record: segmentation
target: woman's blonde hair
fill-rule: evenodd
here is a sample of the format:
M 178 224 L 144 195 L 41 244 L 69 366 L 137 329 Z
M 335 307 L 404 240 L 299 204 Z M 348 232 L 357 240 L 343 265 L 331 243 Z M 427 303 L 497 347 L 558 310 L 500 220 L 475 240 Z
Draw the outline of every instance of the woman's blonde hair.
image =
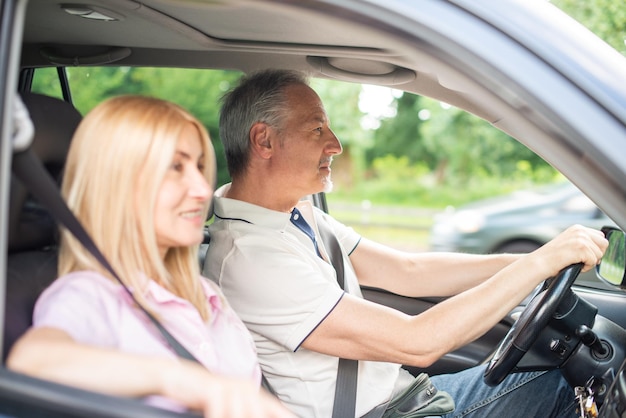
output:
M 201 287 L 197 251 L 197 246 L 171 248 L 163 260 L 158 249 L 154 222 L 154 209 L 158 193 L 166 172 L 172 163 L 178 139 L 183 129 L 191 124 L 197 128 L 202 144 L 204 174 L 209 185 L 213 185 L 215 180 L 215 154 L 206 129 L 196 118 L 179 106 L 163 100 L 140 96 L 119 96 L 101 103 L 83 119 L 73 137 L 65 170 L 62 191 L 67 203 L 126 285 L 133 290 L 138 302 L 148 309 L 143 293 L 146 283 L 145 276 L 152 279 L 178 296 L 189 300 L 198 310 L 204 319 L 208 319 L 208 305 Z M 83 245 L 64 228 L 61 233 L 59 275 L 80 270 L 96 270 L 110 277 L 108 273 Z

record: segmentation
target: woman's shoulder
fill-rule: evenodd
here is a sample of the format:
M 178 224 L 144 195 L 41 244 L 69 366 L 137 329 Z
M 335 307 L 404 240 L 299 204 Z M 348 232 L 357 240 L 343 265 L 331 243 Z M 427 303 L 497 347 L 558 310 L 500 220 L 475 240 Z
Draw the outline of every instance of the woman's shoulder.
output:
M 107 346 L 114 346 L 119 342 L 120 316 L 124 312 L 120 307 L 125 305 L 123 289 L 110 279 L 95 271 L 75 271 L 59 277 L 42 293 L 36 303 L 33 315 L 33 325 L 37 327 L 49 327 L 61 329 L 77 341 L 85 343 Z
M 73 295 L 77 295 L 87 302 L 94 297 L 99 298 L 118 295 L 121 286 L 97 271 L 84 271 L 74 271 L 59 277 L 43 292 L 40 299 L 63 297 L 70 297 Z

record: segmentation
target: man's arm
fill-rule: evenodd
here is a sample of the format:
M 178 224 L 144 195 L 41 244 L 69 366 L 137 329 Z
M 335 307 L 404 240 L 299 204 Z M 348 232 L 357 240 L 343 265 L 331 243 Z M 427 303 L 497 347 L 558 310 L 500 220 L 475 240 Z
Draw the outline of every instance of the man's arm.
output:
M 394 293 L 410 297 L 431 296 L 451 296 L 476 286 L 521 257 L 523 255 L 515 254 L 481 255 L 456 253 L 411 253 L 400 251 L 394 249 L 367 239 L 363 238 L 349 257 L 361 285 L 386 289 Z
M 418 316 L 409 316 L 395 310 L 347 295 L 346 294 L 328 316 L 307 338 L 302 345 L 307 349 L 335 356 L 363 360 L 387 361 L 422 367 L 430 365 L 444 354 L 454 350 L 476 339 L 492 327 L 545 279 L 555 275 L 564 267 L 580 262 L 584 263 L 584 271 L 591 269 L 598 263 L 607 246 L 606 240 L 601 232 L 578 226 L 569 229 L 539 249 L 511 263 L 481 283 L 455 296 L 451 297 Z M 421 270 L 436 273 L 441 266 Z M 383 267 L 375 267 L 380 272 L 385 272 Z M 472 261 L 468 268 L 477 268 Z M 363 265 L 359 265 L 357 273 L 363 270 Z M 362 254 L 357 257 L 360 262 Z M 421 279 L 415 275 L 414 280 Z

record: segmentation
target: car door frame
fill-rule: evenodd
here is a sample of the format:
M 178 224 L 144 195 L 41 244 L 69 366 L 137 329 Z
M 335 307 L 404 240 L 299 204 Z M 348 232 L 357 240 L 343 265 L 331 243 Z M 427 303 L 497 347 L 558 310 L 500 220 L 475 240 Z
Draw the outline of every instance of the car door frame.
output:
M 13 124 L 12 113 L 16 92 L 11 86 L 15 86 L 17 82 L 17 73 L 19 66 L 19 57 L 23 25 L 26 9 L 26 0 L 0 0 L 0 56 L 7 58 L 0 61 L 0 93 L 3 97 L 0 106 L 0 230 L 4 231 L 8 230 L 9 195 L 11 170 Z M 4 324 L 5 301 L 6 295 L 5 287 L 8 245 L 6 237 L 1 237 L 0 244 L 0 324 Z M 3 336 L 0 332 L 0 347 L 2 347 L 2 340 Z

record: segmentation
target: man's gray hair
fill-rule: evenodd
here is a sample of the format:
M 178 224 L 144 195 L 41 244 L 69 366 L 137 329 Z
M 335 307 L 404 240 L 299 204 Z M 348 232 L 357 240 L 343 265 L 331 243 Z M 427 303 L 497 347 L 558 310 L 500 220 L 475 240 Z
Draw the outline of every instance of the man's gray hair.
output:
M 285 70 L 266 70 L 242 77 L 237 86 L 223 97 L 219 124 L 220 138 L 223 143 L 229 171 L 231 178 L 239 176 L 245 172 L 250 156 L 250 143 L 249 136 L 252 126 L 256 123 L 261 122 L 279 130 L 288 111 L 285 95 L 286 88 L 292 85 L 303 84 L 308 86 L 308 79 L 303 73 Z

